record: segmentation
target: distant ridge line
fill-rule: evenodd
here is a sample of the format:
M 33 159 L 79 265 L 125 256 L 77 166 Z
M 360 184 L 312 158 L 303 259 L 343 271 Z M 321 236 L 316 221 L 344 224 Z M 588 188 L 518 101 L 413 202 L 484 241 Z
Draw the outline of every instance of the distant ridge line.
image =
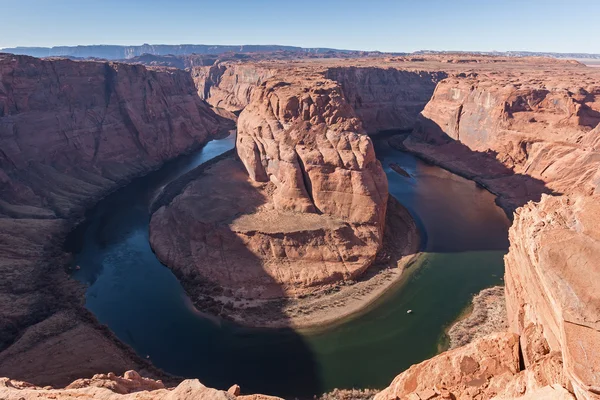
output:
M 312 53 L 316 54 L 330 52 L 352 53 L 357 51 L 326 48 L 306 48 L 293 46 L 273 45 L 194 45 L 190 44 L 174 45 L 156 45 L 144 44 L 131 46 L 115 45 L 87 45 L 43 47 L 22 47 L 4 48 L 0 51 L 14 54 L 34 56 L 39 58 L 61 56 L 83 58 L 95 57 L 111 60 L 129 59 L 146 54 L 150 54 L 159 56 L 166 55 L 207 54 L 217 55 L 230 52 L 239 53 L 249 53 L 283 51 L 303 53 Z
M 49 57 L 98 58 L 110 60 L 126 60 L 148 54 L 158 56 L 174 55 L 175 56 L 195 54 L 204 55 L 220 55 L 226 53 L 264 53 L 282 51 L 297 53 L 320 54 L 331 52 L 337 53 L 356 54 L 366 53 L 371 54 L 412 55 L 442 55 L 446 54 L 499 56 L 514 57 L 546 57 L 562 59 L 600 59 L 600 54 L 586 53 L 567 53 L 524 51 L 447 51 L 421 50 L 410 53 L 404 52 L 389 52 L 350 50 L 318 47 L 308 48 L 295 46 L 275 45 L 215 45 L 193 44 L 168 45 L 160 44 L 155 45 L 144 44 L 142 45 L 88 45 L 41 47 L 31 47 L 21 46 L 0 49 L 0 52 L 10 53 L 20 55 L 27 55 L 40 58 Z

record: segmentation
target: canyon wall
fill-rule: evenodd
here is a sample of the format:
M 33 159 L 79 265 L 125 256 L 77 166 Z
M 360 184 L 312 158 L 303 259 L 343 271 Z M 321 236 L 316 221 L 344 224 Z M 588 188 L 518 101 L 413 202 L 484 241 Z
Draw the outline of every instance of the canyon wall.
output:
M 95 62 L 75 62 L 67 60 L 44 61 L 30 57 L 1 54 L 0 62 L 0 304 L 0 375 L 30 381 L 40 385 L 67 383 L 76 378 L 99 372 L 118 371 L 134 368 L 157 374 L 147 362 L 141 360 L 127 347 L 120 344 L 106 328 L 99 326 L 83 306 L 83 289 L 64 272 L 68 260 L 61 249 L 64 237 L 87 206 L 133 177 L 150 171 L 169 159 L 199 146 L 225 129 L 231 128 L 198 97 L 193 81 L 187 72 L 174 70 L 151 70 L 141 66 Z
M 536 364 L 540 358 L 553 351 L 561 353 L 566 375 L 578 399 L 600 399 L 600 293 L 598 289 L 600 278 L 600 196 L 569 195 L 557 197 L 544 196 L 538 204 L 530 203 L 518 210 L 510 234 L 511 249 L 506 258 L 506 286 L 507 308 L 511 330 L 519 333 L 525 368 Z
M 506 390 L 474 396 L 470 389 L 457 385 L 458 378 L 444 379 L 427 370 L 429 365 L 439 368 L 456 355 L 464 356 L 470 345 L 441 355 L 401 374 L 382 395 L 415 392 L 407 382 L 414 368 L 422 371 L 416 379 L 422 382 L 432 381 L 451 390 L 456 398 L 518 398 L 570 398 L 563 387 L 580 399 L 599 399 L 600 341 L 598 309 L 599 276 L 598 195 L 600 180 L 600 81 L 596 73 L 576 67 L 568 71 L 530 66 L 519 71 L 475 72 L 455 74 L 438 85 L 432 98 L 421 114 L 416 129 L 411 135 L 392 141 L 397 147 L 413 151 L 430 161 L 475 180 L 498 195 L 499 203 L 515 218 L 510 233 L 510 249 L 506 259 L 505 288 L 510 331 L 519 334 L 520 362 L 525 369 L 503 384 Z M 487 371 L 485 379 L 472 386 L 488 387 L 494 383 L 494 373 Z M 465 379 L 480 379 L 474 369 L 465 375 Z M 536 391 L 550 384 L 543 395 Z
M 239 112 L 248 105 L 253 90 L 276 73 L 275 69 L 253 64 L 221 63 L 217 61 L 212 66 L 198 67 L 191 68 L 191 75 L 198 89 L 198 95 L 215 107 L 223 108 L 231 112 Z
M 387 130 L 411 130 L 414 126 L 418 116 L 430 99 L 438 82 L 448 75 L 442 71 L 410 71 L 393 68 L 369 67 L 335 67 L 327 69 L 325 76 L 339 83 L 341 87 L 345 98 L 362 122 L 366 131 L 371 134 Z
M 474 179 L 498 195 L 500 205 L 511 211 L 531 200 L 539 200 L 542 193 L 560 194 L 574 192 L 588 195 L 598 192 L 600 183 L 600 138 L 598 124 L 600 120 L 600 86 L 578 69 L 570 76 L 553 77 L 534 71 L 522 75 L 505 73 L 489 74 L 480 73 L 460 74 L 440 82 L 431 100 L 422 112 L 416 132 L 403 143 L 406 148 L 421 154 L 445 167 Z

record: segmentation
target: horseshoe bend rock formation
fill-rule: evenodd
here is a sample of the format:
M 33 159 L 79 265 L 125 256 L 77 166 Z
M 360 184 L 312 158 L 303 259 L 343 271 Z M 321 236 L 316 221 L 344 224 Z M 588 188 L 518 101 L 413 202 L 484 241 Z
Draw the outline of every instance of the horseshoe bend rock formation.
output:
M 83 306 L 83 289 L 65 273 L 67 259 L 61 249 L 64 237 L 85 208 L 129 179 L 159 166 L 166 160 L 200 145 L 228 126 L 197 95 L 196 89 L 188 73 L 174 70 L 152 70 L 138 65 L 60 60 L 47 61 L 25 56 L 0 54 L 0 305 L 0 375 L 41 384 L 65 384 L 78 377 L 97 373 L 135 368 L 151 374 L 156 373 L 147 363 L 137 358 L 129 348 L 118 343 L 107 329 L 99 326 Z
M 374 260 L 381 246 L 388 197 L 386 177 L 375 155 L 372 143 L 364 133 L 360 122 L 344 99 L 337 83 L 322 78 L 303 75 L 299 78 L 268 80 L 253 90 L 251 100 L 238 119 L 237 153 L 241 161 L 225 160 L 211 168 L 205 176 L 192 183 L 168 205 L 159 209 L 151 218 L 151 242 L 159 258 L 181 275 L 220 286 L 236 297 L 265 299 L 307 293 L 325 285 L 358 277 Z

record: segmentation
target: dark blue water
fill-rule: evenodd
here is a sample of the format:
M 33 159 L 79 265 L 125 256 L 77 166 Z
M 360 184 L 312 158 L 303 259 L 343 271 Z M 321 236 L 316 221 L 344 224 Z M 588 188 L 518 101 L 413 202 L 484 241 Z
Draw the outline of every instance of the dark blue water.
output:
M 148 243 L 149 204 L 161 186 L 198 165 L 232 148 L 234 140 L 229 138 L 209 143 L 195 155 L 182 158 L 112 194 L 91 210 L 86 221 L 71 236 L 69 244 L 81 269 L 73 273 L 75 278 L 89 285 L 85 305 L 122 340 L 130 345 L 143 357 L 149 356 L 155 365 L 173 374 L 198 378 L 206 385 L 225 389 L 234 383 L 241 384 L 243 391 L 306 397 L 336 388 L 386 386 L 396 374 L 411 365 L 435 354 L 445 327 L 455 319 L 469 302 L 473 294 L 486 287 L 501 283 L 503 268 L 502 258 L 508 247 L 507 230 L 509 224 L 504 214 L 494 203 L 494 197 L 471 182 L 436 167 L 425 164 L 412 156 L 390 148 L 384 138 L 375 141 L 377 153 L 388 175 L 390 191 L 415 217 L 426 238 L 423 248 L 425 253 L 406 275 L 405 279 L 366 311 L 340 325 L 317 332 L 297 332 L 291 329 L 275 330 L 249 329 L 226 322 L 208 318 L 193 306 L 175 276 L 156 259 Z M 403 177 L 389 168 L 389 162 L 395 162 L 409 172 L 410 178 Z M 414 309 L 414 314 L 406 315 L 406 309 Z

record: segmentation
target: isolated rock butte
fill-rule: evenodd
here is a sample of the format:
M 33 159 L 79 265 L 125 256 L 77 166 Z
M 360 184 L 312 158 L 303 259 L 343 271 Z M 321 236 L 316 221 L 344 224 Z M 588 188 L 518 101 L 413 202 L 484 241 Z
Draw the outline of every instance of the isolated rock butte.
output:
M 99 325 L 83 305 L 83 288 L 65 273 L 68 260 L 62 249 L 64 237 L 86 208 L 106 194 L 138 175 L 149 172 L 167 160 L 199 146 L 227 127 L 224 120 L 213 113 L 208 105 L 197 96 L 197 91 L 189 74 L 178 70 L 151 70 L 139 65 L 61 60 L 46 61 L 30 57 L 0 54 L 0 305 L 0 375 L 41 384 L 65 384 L 78 377 L 111 371 L 123 372 L 134 368 L 149 374 L 160 375 L 149 363 L 139 359 L 131 349 L 117 341 L 108 329 Z
M 206 174 L 190 184 L 168 205 L 158 210 L 151 219 L 150 239 L 157 256 L 186 281 L 197 281 L 199 285 L 217 285 L 235 297 L 268 299 L 303 294 L 339 281 L 355 279 L 373 262 L 382 242 L 387 201 L 387 180 L 370 141 L 350 106 L 346 103 L 337 83 L 322 78 L 316 83 L 301 76 L 289 82 L 275 77 L 251 89 L 251 100 L 239 116 L 236 149 L 241 162 L 223 161 L 212 167 Z

